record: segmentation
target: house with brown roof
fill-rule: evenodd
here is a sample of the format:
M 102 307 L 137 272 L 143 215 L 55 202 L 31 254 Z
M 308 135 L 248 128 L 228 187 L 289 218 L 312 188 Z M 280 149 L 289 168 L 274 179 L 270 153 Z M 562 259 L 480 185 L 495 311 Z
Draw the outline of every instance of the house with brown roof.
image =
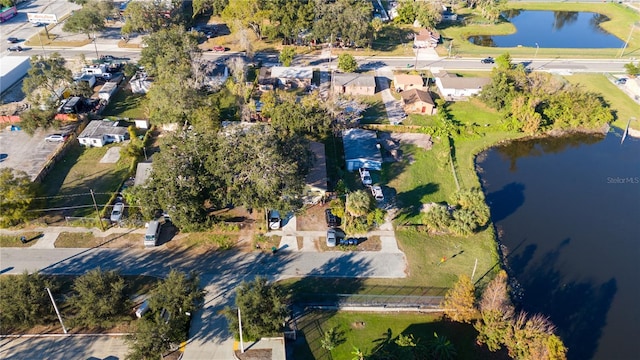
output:
M 455 74 L 451 74 L 446 72 L 441 72 L 436 74 L 435 81 L 437 87 L 441 94 L 448 100 L 466 100 L 471 96 L 479 94 L 484 86 L 491 82 L 491 78 L 477 77 L 460 77 Z
M 419 75 L 398 74 L 394 76 L 393 83 L 394 81 L 394 87 L 397 92 L 405 91 L 413 89 L 424 90 L 424 82 L 423 78 Z
M 436 31 L 432 29 L 428 29 L 422 28 L 419 33 L 415 35 L 414 40 L 414 48 L 435 48 L 439 43 L 441 38 L 440 34 Z
M 334 73 L 331 86 L 334 94 L 357 95 L 375 95 L 376 87 L 375 77 L 371 75 L 355 73 Z
M 413 113 L 431 115 L 435 114 L 435 104 L 428 91 L 419 90 L 415 89 L 410 89 L 412 90 L 405 91 L 400 94 L 401 95 L 404 107 L 404 111 L 407 113 Z

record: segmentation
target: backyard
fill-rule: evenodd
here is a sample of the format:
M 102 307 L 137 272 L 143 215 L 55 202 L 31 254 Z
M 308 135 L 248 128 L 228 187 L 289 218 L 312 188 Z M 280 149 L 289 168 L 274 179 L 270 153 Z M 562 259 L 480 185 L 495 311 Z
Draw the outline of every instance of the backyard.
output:
M 434 332 L 440 337 L 445 337 L 450 340 L 457 352 L 459 359 L 508 359 L 503 352 L 491 353 L 484 347 L 475 345 L 476 332 L 472 325 L 443 321 L 440 314 L 398 313 L 393 314 L 393 321 L 390 321 L 390 315 L 386 314 L 344 312 L 316 311 L 306 314 L 297 320 L 297 326 L 301 335 L 294 344 L 293 355 L 295 359 L 350 359 L 355 358 L 353 352 L 358 348 L 366 357 L 376 354 L 380 355 L 385 352 L 393 354 L 391 358 L 401 358 L 402 350 L 395 342 L 400 334 L 406 336 L 412 335 L 415 343 L 426 348 L 419 348 L 420 353 L 427 350 L 434 339 Z M 325 333 L 332 329 L 336 329 L 337 337 L 337 345 L 330 353 L 323 348 L 321 342 Z
M 55 165 L 42 183 L 47 201 L 46 207 L 49 209 L 56 208 L 55 214 L 50 212 L 47 220 L 49 223 L 61 220 L 61 216 L 85 217 L 90 216 L 95 216 L 95 210 L 91 192 L 93 191 L 95 198 L 95 203 L 101 208 L 106 205 L 111 197 L 119 188 L 125 179 L 129 178 L 129 168 L 131 164 L 131 158 L 121 155 L 116 163 L 104 163 L 100 161 L 108 150 L 122 145 L 114 144 L 103 147 L 86 148 L 75 142 L 67 152 Z

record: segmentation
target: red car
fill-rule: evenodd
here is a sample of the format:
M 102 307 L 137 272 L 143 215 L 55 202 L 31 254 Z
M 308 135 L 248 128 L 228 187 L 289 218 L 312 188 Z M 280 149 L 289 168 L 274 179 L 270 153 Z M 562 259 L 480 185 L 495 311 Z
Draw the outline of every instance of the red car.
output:
M 222 46 L 215 46 L 214 45 L 213 50 L 217 52 L 222 52 L 226 51 L 226 48 Z

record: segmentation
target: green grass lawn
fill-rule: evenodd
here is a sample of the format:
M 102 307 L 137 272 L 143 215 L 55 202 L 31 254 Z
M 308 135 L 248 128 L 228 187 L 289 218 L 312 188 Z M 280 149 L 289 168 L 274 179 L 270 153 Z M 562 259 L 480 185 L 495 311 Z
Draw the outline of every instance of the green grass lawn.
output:
M 533 57 L 537 51 L 534 43 L 529 46 L 506 48 L 495 48 L 478 46 L 467 41 L 468 37 L 475 35 L 503 35 L 510 34 L 516 31 L 515 27 L 506 21 L 496 24 L 487 24 L 486 21 L 473 15 L 467 15 L 468 21 L 471 25 L 464 26 L 452 25 L 440 30 L 444 38 L 453 39 L 453 48 L 452 53 L 464 56 L 497 56 L 507 51 L 514 57 Z M 615 35 L 623 41 L 627 39 L 633 23 L 640 20 L 640 15 L 623 5 L 611 2 L 601 3 L 586 3 L 564 2 L 529 3 L 509 2 L 506 6 L 510 9 L 597 12 L 605 15 L 611 20 L 600 24 L 603 29 Z M 559 57 L 604 58 L 614 58 L 619 56 L 621 49 L 617 48 L 609 49 L 556 49 L 540 48 L 536 56 L 540 58 Z M 640 27 L 636 27 L 628 47 L 624 54 L 625 57 L 637 57 L 640 53 Z M 445 41 L 443 45 L 438 48 L 440 55 L 447 56 L 449 41 Z
M 149 117 L 145 106 L 145 100 L 146 98 L 144 94 L 134 94 L 128 90 L 122 89 L 113 96 L 109 104 L 102 113 L 102 116 L 107 117 L 114 117 L 136 119 L 145 119 Z
M 601 94 L 604 99 L 610 104 L 611 108 L 615 110 L 616 120 L 613 125 L 624 129 L 628 121 L 632 116 L 637 119 L 632 123 L 632 127 L 640 130 L 640 106 L 620 89 L 617 85 L 613 84 L 606 76 L 599 74 L 577 74 L 565 77 L 572 83 L 579 83 L 586 89 Z
M 340 312 L 324 312 L 316 311 L 308 314 L 297 321 L 298 328 L 303 335 L 295 342 L 293 356 L 297 359 L 353 359 L 354 347 L 360 349 L 367 357 L 372 355 L 380 345 L 393 354 L 399 354 L 395 341 L 399 335 L 413 335 L 415 342 L 426 346 L 434 337 L 434 331 L 440 336 L 446 336 L 454 345 L 458 355 L 456 359 L 504 359 L 504 353 L 493 354 L 485 348 L 475 346 L 475 340 L 477 333 L 471 325 L 442 321 L 440 315 L 434 314 L 399 313 L 387 314 Z M 335 327 L 341 335 L 339 343 L 328 357 L 327 350 L 321 347 L 323 333 Z
M 100 163 L 100 159 L 104 156 L 108 149 L 114 146 L 122 146 L 118 144 L 114 144 L 103 147 L 87 148 L 74 144 L 60 161 L 58 161 L 42 183 L 45 194 L 50 197 L 47 204 L 47 208 L 69 208 L 62 213 L 67 216 L 95 216 L 95 211 L 89 190 L 94 190 L 96 202 L 100 208 L 108 202 L 113 192 L 117 191 L 123 180 L 129 176 L 128 169 L 131 159 L 121 156 L 117 163 Z

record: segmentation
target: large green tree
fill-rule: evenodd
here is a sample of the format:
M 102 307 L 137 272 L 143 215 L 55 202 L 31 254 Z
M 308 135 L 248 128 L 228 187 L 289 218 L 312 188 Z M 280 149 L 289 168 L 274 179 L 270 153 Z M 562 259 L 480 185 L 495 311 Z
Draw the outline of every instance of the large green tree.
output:
M 136 322 L 135 331 L 126 339 L 130 346 L 130 352 L 126 358 L 137 360 L 160 358 L 173 346 L 179 344 L 187 339 L 190 319 L 194 312 L 201 308 L 204 297 L 204 292 L 199 286 L 199 277 L 194 273 L 186 274 L 173 269 L 166 278 L 160 282 L 151 292 L 149 300 L 149 312 Z
M 233 25 L 237 19 L 242 27 L 250 28 L 258 39 L 262 39 L 262 29 L 265 22 L 269 17 L 269 11 L 265 6 L 265 2 L 260 0 L 246 0 L 242 1 L 230 1 L 221 13 L 222 18 Z M 237 25 L 235 31 L 241 30 Z
M 73 323 L 80 326 L 103 326 L 113 324 L 116 319 L 123 314 L 128 307 L 128 299 L 126 295 L 124 279 L 115 271 L 103 271 L 99 268 L 90 271 L 83 275 L 75 279 L 72 287 L 74 294 L 69 300 L 69 304 L 74 308 L 75 312 Z
M 179 11 L 173 11 L 174 6 L 180 6 L 177 4 L 168 4 L 164 1 L 130 1 L 124 12 L 125 23 L 120 31 L 124 34 L 128 34 L 136 32 L 155 32 L 172 25 L 178 25 L 183 24 L 184 20 Z M 171 16 L 167 16 L 167 12 L 171 12 Z
M 334 2 L 316 2 L 316 19 L 313 24 L 313 32 L 316 37 L 324 41 L 335 41 L 338 36 L 346 43 L 352 43 L 358 46 L 364 46 L 369 42 L 370 26 L 372 15 L 372 5 L 370 1 L 362 0 L 338 0 Z
M 235 334 L 239 334 L 238 316 L 237 309 L 240 309 L 242 320 L 243 339 L 258 339 L 264 336 L 271 336 L 281 333 L 285 320 L 289 313 L 288 306 L 288 298 L 281 286 L 276 283 L 268 283 L 267 279 L 263 277 L 256 277 L 253 281 L 243 282 L 236 289 L 235 308 L 227 307 L 225 310 L 225 315 L 229 323 L 230 330 Z
M 353 55 L 347 53 L 343 53 L 338 56 L 338 69 L 339 69 L 344 72 L 349 73 L 353 72 L 357 70 L 358 66 L 357 62 L 353 56 Z
M 373 206 L 373 202 L 372 198 L 370 194 L 363 190 L 357 190 L 347 195 L 346 204 L 346 210 L 351 216 L 356 217 L 366 216 Z
M 2 168 L 0 171 L 0 227 L 6 227 L 15 225 L 28 219 L 29 215 L 28 210 L 34 201 L 37 191 L 37 185 L 32 183 L 28 175 L 24 172 L 15 170 L 11 168 Z
M 477 342 L 481 344 L 486 344 L 490 351 L 495 351 L 501 349 L 504 341 L 507 338 L 514 314 L 514 308 L 508 295 L 507 275 L 505 271 L 500 271 L 492 281 L 487 286 L 483 292 L 479 305 L 481 317 L 474 326 L 478 332 Z
M 24 79 L 22 89 L 32 103 L 45 105 L 50 103 L 52 97 L 55 102 L 62 100 L 62 90 L 73 82 L 72 73 L 69 69 L 65 67 L 66 60 L 59 53 L 55 52 L 46 57 L 36 56 L 32 56 L 30 60 L 31 66 L 27 73 L 27 77 Z
M 113 2 L 105 0 L 97 0 L 95 1 L 91 1 L 86 4 L 80 9 L 72 13 L 72 15 L 64 22 L 63 29 L 65 31 L 75 33 L 82 33 L 86 34 L 88 38 L 105 29 L 105 18 L 112 13 L 114 8 Z
M 0 329 L 6 332 L 9 328 L 34 326 L 36 324 L 42 324 L 54 318 L 54 311 L 48 295 L 45 288 L 49 288 L 54 292 L 56 291 L 51 281 L 47 278 L 37 272 L 30 274 L 26 271 L 20 275 L 8 275 L 0 278 Z

